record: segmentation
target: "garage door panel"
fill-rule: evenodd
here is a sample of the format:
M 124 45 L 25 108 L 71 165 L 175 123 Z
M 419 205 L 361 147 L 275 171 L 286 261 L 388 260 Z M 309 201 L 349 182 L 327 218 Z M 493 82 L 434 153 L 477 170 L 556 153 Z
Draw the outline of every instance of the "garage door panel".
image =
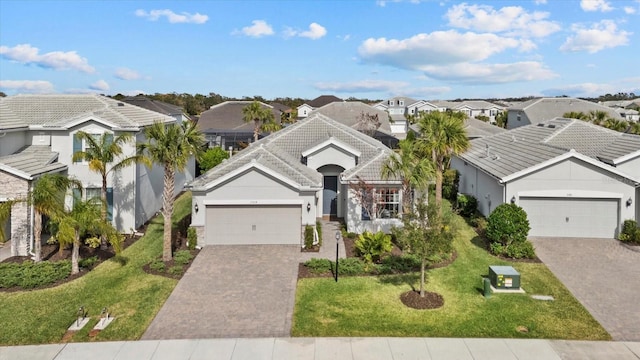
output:
M 280 205 L 268 206 L 262 205 L 260 206 L 207 206 L 205 233 L 207 245 L 234 244 L 294 244 L 299 245 L 301 233 L 301 205 Z
M 531 228 L 529 236 L 580 237 L 611 238 L 616 236 L 619 221 L 618 211 L 619 203 L 617 199 L 571 198 L 531 198 L 521 197 L 519 204 L 527 213 Z

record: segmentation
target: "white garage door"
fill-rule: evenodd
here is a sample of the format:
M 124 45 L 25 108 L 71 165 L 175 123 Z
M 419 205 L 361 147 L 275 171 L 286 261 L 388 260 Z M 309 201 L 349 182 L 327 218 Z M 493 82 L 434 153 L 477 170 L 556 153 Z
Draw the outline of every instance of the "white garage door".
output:
M 570 237 L 615 238 L 618 225 L 618 199 L 568 198 L 529 198 L 521 197 L 519 204 L 527 213 L 531 228 L 529 236 Z
M 206 245 L 219 244 L 292 244 L 301 245 L 301 205 L 245 206 L 207 206 L 205 231 Z

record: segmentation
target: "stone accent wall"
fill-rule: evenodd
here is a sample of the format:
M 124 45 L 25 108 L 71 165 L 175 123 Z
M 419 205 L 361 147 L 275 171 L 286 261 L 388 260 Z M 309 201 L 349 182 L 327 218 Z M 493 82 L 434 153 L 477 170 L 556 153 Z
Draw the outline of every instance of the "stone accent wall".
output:
M 12 207 L 10 224 L 11 232 L 10 236 L 11 242 L 11 252 L 12 256 L 27 256 L 29 251 L 29 243 L 31 228 L 29 225 L 30 215 L 30 207 L 24 202 L 18 202 Z M 21 200 L 25 200 L 28 194 L 29 188 L 29 181 L 14 176 L 0 170 L 0 198 L 14 199 Z
M 204 226 L 191 226 L 196 229 L 197 239 L 197 245 L 201 247 L 203 247 L 205 244 L 205 230 Z

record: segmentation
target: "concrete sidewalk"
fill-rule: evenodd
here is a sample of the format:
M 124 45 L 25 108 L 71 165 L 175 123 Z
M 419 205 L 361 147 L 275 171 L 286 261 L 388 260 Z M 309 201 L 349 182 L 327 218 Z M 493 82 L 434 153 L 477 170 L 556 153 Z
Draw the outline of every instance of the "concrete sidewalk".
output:
M 278 360 L 282 359 L 337 360 L 345 359 L 356 360 L 397 360 L 401 359 L 468 360 L 586 360 L 590 359 L 599 360 L 640 360 L 640 342 L 605 342 L 552 340 L 424 338 L 246 338 L 230 339 L 188 340 L 161 340 L 114 342 L 77 343 L 8 347 L 0 347 L 0 360 L 43 360 L 84 359 L 100 360 L 104 359 L 173 360 L 219 359 L 224 360 Z

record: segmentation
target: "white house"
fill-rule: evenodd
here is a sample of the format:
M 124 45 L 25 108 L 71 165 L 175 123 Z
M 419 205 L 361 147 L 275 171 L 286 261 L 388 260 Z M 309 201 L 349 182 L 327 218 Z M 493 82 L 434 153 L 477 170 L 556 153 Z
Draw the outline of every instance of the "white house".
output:
M 612 238 L 619 234 L 621 223 L 627 219 L 640 220 L 640 136 L 621 133 L 578 120 L 558 118 L 552 120 L 473 140 L 470 150 L 452 159 L 451 166 L 460 172 L 459 191 L 477 197 L 479 211 L 487 217 L 499 204 L 510 202 L 517 204 L 527 212 L 531 227 L 530 236 Z
M 311 112 L 316 109 L 324 106 L 333 102 L 342 102 L 343 100 L 335 96 L 331 95 L 322 95 L 297 107 L 298 118 L 305 118 L 310 115 Z
M 222 244 L 301 244 L 304 225 L 314 226 L 317 218 L 343 218 L 349 231 L 361 232 L 367 229 L 389 231 L 392 226 L 401 226 L 401 221 L 396 215 L 402 212 L 401 181 L 394 179 L 383 180 L 380 175 L 382 163 L 394 153 L 377 140 L 321 114 L 316 113 L 256 142 L 195 180 L 190 185 L 193 196 L 192 226 L 197 229 L 199 245 Z M 356 183 L 365 182 L 374 188 L 375 202 L 370 216 L 363 208 L 363 202 L 358 200 Z
M 124 158 L 136 154 L 136 143 L 144 142 L 143 129 L 155 122 L 172 123 L 176 121 L 173 117 L 155 112 L 99 95 L 17 95 L 0 99 L 0 201 L 25 198 L 38 177 L 47 173 L 63 173 L 80 180 L 83 185 L 83 196 L 88 197 L 100 196 L 101 182 L 100 175 L 90 171 L 86 162 L 71 162 L 73 153 L 87 146 L 74 135 L 79 131 L 97 135 L 108 133 L 116 136 L 122 133 L 130 133 L 136 141 L 124 146 Z M 108 180 L 108 205 L 114 226 L 121 232 L 129 232 L 145 223 L 162 208 L 163 169 L 155 165 L 151 170 L 140 164 L 128 167 L 111 175 Z M 12 241 L 12 255 L 27 255 L 32 247 L 33 210 L 24 203 L 19 203 L 12 208 L 10 225 L 5 229 Z M 192 180 L 196 166 L 192 161 L 185 174 L 176 174 L 176 193 L 182 190 L 185 182 Z M 72 197 L 67 198 L 69 205 Z

